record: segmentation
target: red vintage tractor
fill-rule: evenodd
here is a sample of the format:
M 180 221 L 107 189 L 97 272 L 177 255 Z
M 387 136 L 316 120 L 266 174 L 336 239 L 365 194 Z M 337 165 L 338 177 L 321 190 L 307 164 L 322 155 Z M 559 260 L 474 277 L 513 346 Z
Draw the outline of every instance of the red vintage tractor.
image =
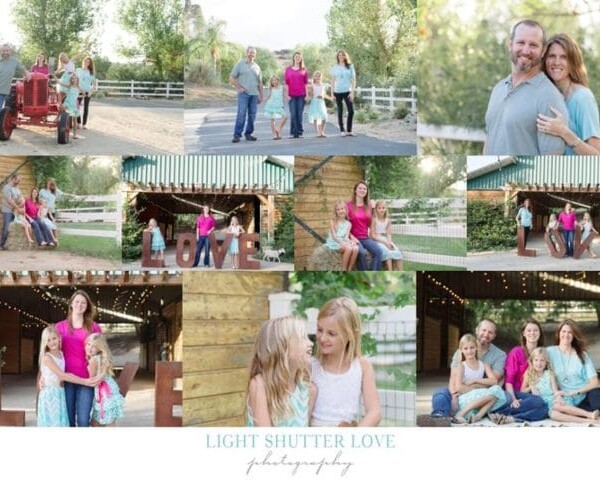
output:
M 14 128 L 20 125 L 36 125 L 57 128 L 57 139 L 59 144 L 65 144 L 69 142 L 70 130 L 70 115 L 61 108 L 56 91 L 53 78 L 40 73 L 31 73 L 31 80 L 19 80 L 13 85 L 9 94 L 6 98 L 4 107 L 0 112 L 0 140 L 5 141 L 9 139 Z

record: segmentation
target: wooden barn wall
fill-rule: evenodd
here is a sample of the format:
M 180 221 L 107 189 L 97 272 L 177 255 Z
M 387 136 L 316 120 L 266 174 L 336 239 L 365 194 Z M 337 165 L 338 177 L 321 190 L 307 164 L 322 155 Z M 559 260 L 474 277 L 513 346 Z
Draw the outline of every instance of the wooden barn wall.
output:
M 294 188 L 295 200 L 294 213 L 314 230 L 326 239 L 335 201 L 340 200 L 349 200 L 352 195 L 354 184 L 364 178 L 364 171 L 359 165 L 357 157 L 347 156 L 337 156 L 315 173 L 313 177 Z M 294 226 L 295 250 L 295 270 L 305 270 L 311 253 L 321 244 L 296 222 Z M 296 181 L 303 177 L 311 168 L 323 159 L 323 157 L 300 157 L 295 157 L 295 166 L 294 173 Z
M 19 156 L 12 156 L 6 157 L 2 156 L 0 159 L 0 183 L 4 184 L 10 180 L 8 178 L 15 170 L 20 169 L 16 172 L 21 176 L 19 187 L 24 197 L 29 196 L 31 190 L 35 185 L 35 177 L 32 162 L 27 162 L 24 166 L 20 167 L 25 161 L 27 157 Z M 37 186 L 41 188 L 42 186 Z
M 21 354 L 20 347 L 21 341 L 20 316 L 18 312 L 7 309 L 0 309 L 0 347 L 6 346 L 6 351 L 4 357 L 5 364 L 1 371 L 6 374 L 20 374 L 21 365 L 20 358 Z
M 163 314 L 169 321 L 168 335 L 169 341 L 172 345 L 172 357 L 169 361 L 182 361 L 183 357 L 183 347 L 182 324 L 182 302 L 174 302 L 164 308 Z
M 185 272 L 183 288 L 183 421 L 185 426 L 245 426 L 245 391 L 248 379 L 248 367 L 257 333 L 261 325 L 269 316 L 269 295 L 283 290 L 286 273 L 272 272 L 246 273 L 199 272 Z

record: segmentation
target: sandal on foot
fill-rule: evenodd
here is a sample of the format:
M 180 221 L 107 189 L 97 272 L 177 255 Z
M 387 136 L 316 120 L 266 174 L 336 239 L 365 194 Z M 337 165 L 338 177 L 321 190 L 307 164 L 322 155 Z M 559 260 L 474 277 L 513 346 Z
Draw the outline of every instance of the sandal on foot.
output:
M 595 420 L 596 420 L 600 419 L 600 410 L 597 409 L 592 412 L 593 418 Z
M 468 424 L 469 422 L 464 417 L 460 416 L 455 416 L 451 418 L 451 423 L 456 424 Z

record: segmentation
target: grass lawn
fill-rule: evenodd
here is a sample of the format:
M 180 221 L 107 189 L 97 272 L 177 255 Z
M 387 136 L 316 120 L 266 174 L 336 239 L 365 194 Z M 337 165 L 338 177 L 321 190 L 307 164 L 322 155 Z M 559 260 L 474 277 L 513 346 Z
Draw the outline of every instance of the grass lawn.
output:
M 58 223 L 59 233 L 61 228 L 78 229 L 94 230 L 115 231 L 115 223 L 109 223 L 91 222 L 89 223 Z
M 70 252 L 79 255 L 86 256 L 90 256 L 114 260 L 121 260 L 121 250 L 114 240 L 116 239 L 84 236 L 67 235 L 65 234 L 59 236 L 60 245 L 57 249 L 59 251 Z
M 393 240 L 401 251 L 436 254 L 462 257 L 466 257 L 466 239 L 462 238 L 450 238 L 423 236 L 404 235 L 393 234 Z
M 464 267 L 450 266 L 434 264 L 419 263 L 419 262 L 404 261 L 403 266 L 403 271 L 464 271 L 467 269 Z

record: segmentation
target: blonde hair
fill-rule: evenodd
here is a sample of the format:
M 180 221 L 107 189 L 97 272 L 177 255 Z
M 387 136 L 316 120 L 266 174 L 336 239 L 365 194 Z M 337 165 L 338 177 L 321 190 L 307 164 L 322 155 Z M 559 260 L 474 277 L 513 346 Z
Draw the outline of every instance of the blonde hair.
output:
M 106 369 L 106 375 L 114 376 L 113 367 L 113 358 L 105 336 L 100 333 L 93 333 L 87 337 L 85 342 L 90 344 L 97 348 L 100 359 L 100 365 L 98 366 L 100 370 Z
M 313 79 L 317 77 L 317 76 L 321 78 L 322 78 L 322 72 L 317 70 L 313 74 Z
M 340 361 L 340 365 L 345 361 L 351 361 L 361 356 L 361 325 L 360 314 L 356 302 L 348 297 L 339 297 L 330 300 L 322 306 L 317 317 L 317 321 L 328 317 L 332 317 L 340 330 L 340 335 L 344 348 L 344 352 Z M 319 349 L 317 344 L 317 350 L 316 354 L 318 359 L 322 361 L 322 354 Z
M 460 358 L 461 361 L 465 361 L 465 358 L 462 352 L 462 348 L 468 344 L 469 343 L 474 343 L 477 348 L 477 341 L 476 337 L 471 334 L 465 334 L 460 338 L 459 342 L 458 351 Z M 476 359 L 478 359 L 478 353 L 476 349 Z
M 273 82 L 273 80 L 277 80 L 277 81 L 280 85 L 280 81 L 278 76 L 274 74 L 269 78 L 269 85 L 270 87 L 274 87 Z
M 54 334 L 58 337 L 59 341 L 59 350 L 61 350 L 62 340 L 61 336 L 53 325 L 49 325 L 42 330 L 41 336 L 39 353 L 38 364 L 38 368 L 42 368 L 44 359 L 46 353 L 49 352 L 48 348 L 48 344 L 50 336 Z
M 150 227 L 156 227 L 158 226 L 157 222 L 155 218 L 151 218 L 150 220 L 149 218 L 148 225 Z
M 337 211 L 338 207 L 341 206 L 343 207 L 346 213 L 345 219 L 347 220 L 348 218 L 348 211 L 346 203 L 342 200 L 337 200 L 334 205 L 333 212 L 333 220 L 336 221 L 338 220 Z
M 233 219 L 237 220 L 235 225 L 239 225 L 239 220 L 237 216 L 235 215 L 233 215 L 230 220 L 230 226 L 234 225 L 233 223 Z
M 246 390 L 246 399 L 248 404 L 250 384 L 252 379 L 261 373 L 264 383 L 268 409 L 270 418 L 273 425 L 284 419 L 292 413 L 289 401 L 290 393 L 288 388 L 291 383 L 297 385 L 302 382 L 309 382 L 308 366 L 298 366 L 294 372 L 290 364 L 290 352 L 293 346 L 307 338 L 306 321 L 292 316 L 286 316 L 266 321 L 261 327 L 255 342 L 254 350 L 249 369 L 249 378 Z
M 381 205 L 385 206 L 385 210 L 383 218 L 386 220 L 388 220 L 388 210 L 386 202 L 382 200 L 378 200 L 375 204 L 375 215 L 378 219 L 379 217 L 379 216 L 377 212 L 377 207 Z
M 528 367 L 524 374 L 524 379 L 526 379 L 530 387 L 535 385 L 539 380 L 542 376 L 533 368 L 533 361 L 534 357 L 541 357 L 545 360 L 546 364 L 546 369 L 544 369 L 549 371 L 551 376 L 554 376 L 546 349 L 543 347 L 536 347 L 530 354 L 528 360 Z

